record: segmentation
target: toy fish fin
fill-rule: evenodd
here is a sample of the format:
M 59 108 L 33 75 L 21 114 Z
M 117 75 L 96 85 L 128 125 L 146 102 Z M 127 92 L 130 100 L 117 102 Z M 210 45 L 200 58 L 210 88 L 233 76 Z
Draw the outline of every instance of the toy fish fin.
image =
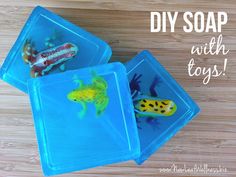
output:
M 101 96 L 96 98 L 95 101 L 96 115 L 98 116 L 102 114 L 106 108 L 109 102 L 109 98 L 105 95 L 105 96 L 103 95 Z
M 65 71 L 65 64 L 61 64 L 63 65 L 59 65 L 61 66 L 59 67 L 61 71 Z
M 86 103 L 82 102 L 80 102 L 78 103 L 82 106 L 82 110 L 78 113 L 78 116 L 81 120 L 83 118 L 87 110 L 87 108 Z

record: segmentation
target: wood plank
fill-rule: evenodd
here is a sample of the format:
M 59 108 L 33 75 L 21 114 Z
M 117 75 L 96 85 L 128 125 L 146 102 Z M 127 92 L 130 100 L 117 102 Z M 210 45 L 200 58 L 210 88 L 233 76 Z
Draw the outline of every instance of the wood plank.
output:
M 29 14 L 36 5 L 41 5 L 49 8 L 56 13 L 107 41 L 113 49 L 112 61 L 119 61 L 126 62 L 136 55 L 139 51 L 146 49 L 150 50 L 174 77 L 197 102 L 202 110 L 201 114 L 176 135 L 148 160 L 141 166 L 137 166 L 132 161 L 95 168 L 60 176 L 71 177 L 79 176 L 88 177 L 108 177 L 112 176 L 127 177 L 190 176 L 190 174 L 161 173 L 159 168 L 170 168 L 174 163 L 182 168 L 184 164 L 191 168 L 196 164 L 200 165 L 207 164 L 211 167 L 225 166 L 229 172 L 214 176 L 236 176 L 236 98 L 236 36 L 235 32 L 236 20 L 236 5 L 234 0 L 219 1 L 193 0 L 170 1 L 154 0 L 143 1 L 137 0 L 132 1 L 98 0 L 51 0 L 45 1 L 23 0 L 19 1 L 5 0 L 0 2 L 0 51 L 1 55 L 0 62 L 2 62 L 16 39 Z M 28 96 L 0 80 L 0 177 L 37 177 L 42 176 L 37 144 Z M 224 56 L 197 56 L 189 54 L 192 46 L 207 42 L 212 37 L 219 34 L 205 33 L 184 33 L 182 29 L 184 21 L 178 17 L 175 33 L 150 33 L 150 11 L 179 11 L 180 18 L 186 10 L 195 12 L 200 10 L 204 12 L 213 11 L 226 11 L 229 16 L 229 22 L 223 28 L 224 43 L 230 51 L 227 56 L 228 62 L 226 76 L 221 76 L 217 78 L 213 78 L 207 86 L 202 85 L 202 77 L 189 77 L 186 69 L 190 58 L 194 57 L 197 65 L 209 67 L 216 64 L 222 67 Z M 198 174 L 195 176 L 210 176 L 205 174 Z
M 41 5 L 47 7 L 58 7 L 67 8 L 90 9 L 98 9 L 115 10 L 138 11 L 163 11 L 164 8 L 166 12 L 167 11 L 177 11 L 181 12 L 188 11 L 193 11 L 193 12 L 201 10 L 202 11 L 221 11 L 222 8 L 226 11 L 230 13 L 235 13 L 234 7 L 236 6 L 234 0 L 227 0 L 224 4 L 221 0 L 211 1 L 203 0 L 197 1 L 199 0 L 194 0 L 188 1 L 184 0 L 176 2 L 172 1 L 167 1 L 163 2 L 162 0 L 155 0 L 141 1 L 137 0 L 131 1 L 127 1 L 123 0 L 119 1 L 111 0 L 66 0 L 68 1 L 60 0 L 46 0 L 48 1 L 40 0 L 37 1 L 33 0 L 23 0 L 14 2 L 10 0 L 6 0 L 0 3 L 4 6 L 33 7 L 37 5 Z

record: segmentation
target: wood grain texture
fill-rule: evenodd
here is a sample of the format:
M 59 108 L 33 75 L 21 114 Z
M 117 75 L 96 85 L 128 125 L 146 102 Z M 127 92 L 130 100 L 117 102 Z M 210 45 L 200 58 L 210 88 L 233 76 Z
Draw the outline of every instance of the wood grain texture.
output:
M 88 177 L 105 177 L 116 176 L 120 177 L 149 176 L 161 177 L 166 176 L 190 176 L 186 174 L 161 173 L 159 168 L 167 168 L 175 164 L 181 167 L 185 164 L 190 168 L 197 164 L 206 164 L 210 167 L 216 167 L 220 165 L 227 168 L 228 172 L 223 174 L 215 174 L 211 176 L 236 176 L 236 52 L 236 4 L 234 0 L 216 1 L 208 0 L 173 1 L 151 0 L 146 1 L 138 0 L 131 1 L 101 0 L 96 1 L 78 0 L 52 0 L 44 1 L 22 0 L 16 1 L 6 0 L 0 2 L 0 61 L 3 61 L 14 42 L 33 7 L 40 4 L 107 41 L 112 46 L 113 52 L 112 61 L 125 61 L 130 59 L 143 49 L 149 49 L 155 56 L 159 56 L 159 60 L 173 76 L 197 102 L 202 110 L 201 114 L 184 128 L 163 147 L 141 166 L 136 166 L 132 161 L 119 164 L 110 165 L 64 175 L 60 176 L 73 177 L 77 176 Z M 184 33 L 181 28 L 184 22 L 179 17 L 175 33 L 150 33 L 149 11 L 178 11 L 182 13 L 186 11 L 212 11 L 226 11 L 229 16 L 229 21 L 223 29 L 224 42 L 230 51 L 226 58 L 229 58 L 226 76 L 215 78 L 205 87 L 202 83 L 202 78 L 189 77 L 187 71 L 187 64 L 191 56 L 190 52 L 191 46 L 208 41 L 215 34 L 207 33 Z M 27 96 L 16 89 L 0 81 L 0 177 L 34 177 L 43 176 L 41 170 L 29 101 Z M 223 56 L 200 56 L 194 58 L 200 66 L 211 66 L 215 64 L 222 65 Z M 195 176 L 210 176 L 205 174 L 195 174 Z

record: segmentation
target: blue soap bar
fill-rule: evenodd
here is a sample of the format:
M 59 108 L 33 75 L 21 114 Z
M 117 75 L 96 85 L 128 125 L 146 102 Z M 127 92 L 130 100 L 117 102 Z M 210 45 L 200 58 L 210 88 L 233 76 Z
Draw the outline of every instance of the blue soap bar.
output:
M 108 44 L 90 33 L 71 23 L 51 12 L 43 8 L 38 6 L 33 11 L 22 30 L 17 40 L 6 58 L 0 71 L 0 77 L 7 82 L 26 93 L 27 93 L 27 81 L 32 77 L 38 77 L 53 73 L 76 69 L 84 67 L 107 63 L 111 55 L 111 49 Z
M 137 128 L 126 70 L 123 64 L 118 63 L 109 64 L 69 71 L 62 73 L 54 74 L 29 80 L 28 85 L 30 98 L 40 153 L 42 167 L 45 175 L 53 175 L 113 163 L 138 158 L 140 154 L 140 146 Z
M 157 60 L 153 57 L 151 53 L 147 51 L 143 51 L 126 64 L 134 106 L 140 141 L 141 151 L 140 157 L 136 159 L 137 164 L 141 164 L 148 158 L 159 148 L 173 136 L 182 128 L 200 111 L 198 106 L 184 90 L 173 78 Z

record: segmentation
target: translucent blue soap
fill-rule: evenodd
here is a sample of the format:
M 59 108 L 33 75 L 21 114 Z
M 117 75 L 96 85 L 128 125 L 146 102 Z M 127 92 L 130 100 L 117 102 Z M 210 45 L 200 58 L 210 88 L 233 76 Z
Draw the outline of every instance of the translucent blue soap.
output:
M 111 49 L 108 44 L 95 36 L 94 35 L 67 21 L 53 13 L 41 7 L 36 7 L 33 11 L 22 30 L 14 45 L 6 58 L 0 71 L 0 77 L 4 80 L 22 91 L 27 93 L 27 81 L 31 78 L 40 77 L 49 74 L 55 73 L 101 64 L 107 63 L 111 55 Z
M 171 76 L 159 62 L 153 57 L 151 53 L 147 51 L 143 51 L 126 64 L 132 96 L 140 141 L 141 151 L 141 156 L 135 160 L 139 164 L 143 163 L 147 159 L 159 148 L 173 136 L 182 128 L 200 111 L 198 106 L 184 90 Z
M 120 63 L 109 64 L 69 71 L 62 73 L 54 74 L 29 80 L 29 93 L 40 154 L 42 167 L 45 175 L 54 175 L 88 168 L 137 158 L 140 154 L 140 146 L 137 127 L 136 123 L 127 75 L 125 67 Z

